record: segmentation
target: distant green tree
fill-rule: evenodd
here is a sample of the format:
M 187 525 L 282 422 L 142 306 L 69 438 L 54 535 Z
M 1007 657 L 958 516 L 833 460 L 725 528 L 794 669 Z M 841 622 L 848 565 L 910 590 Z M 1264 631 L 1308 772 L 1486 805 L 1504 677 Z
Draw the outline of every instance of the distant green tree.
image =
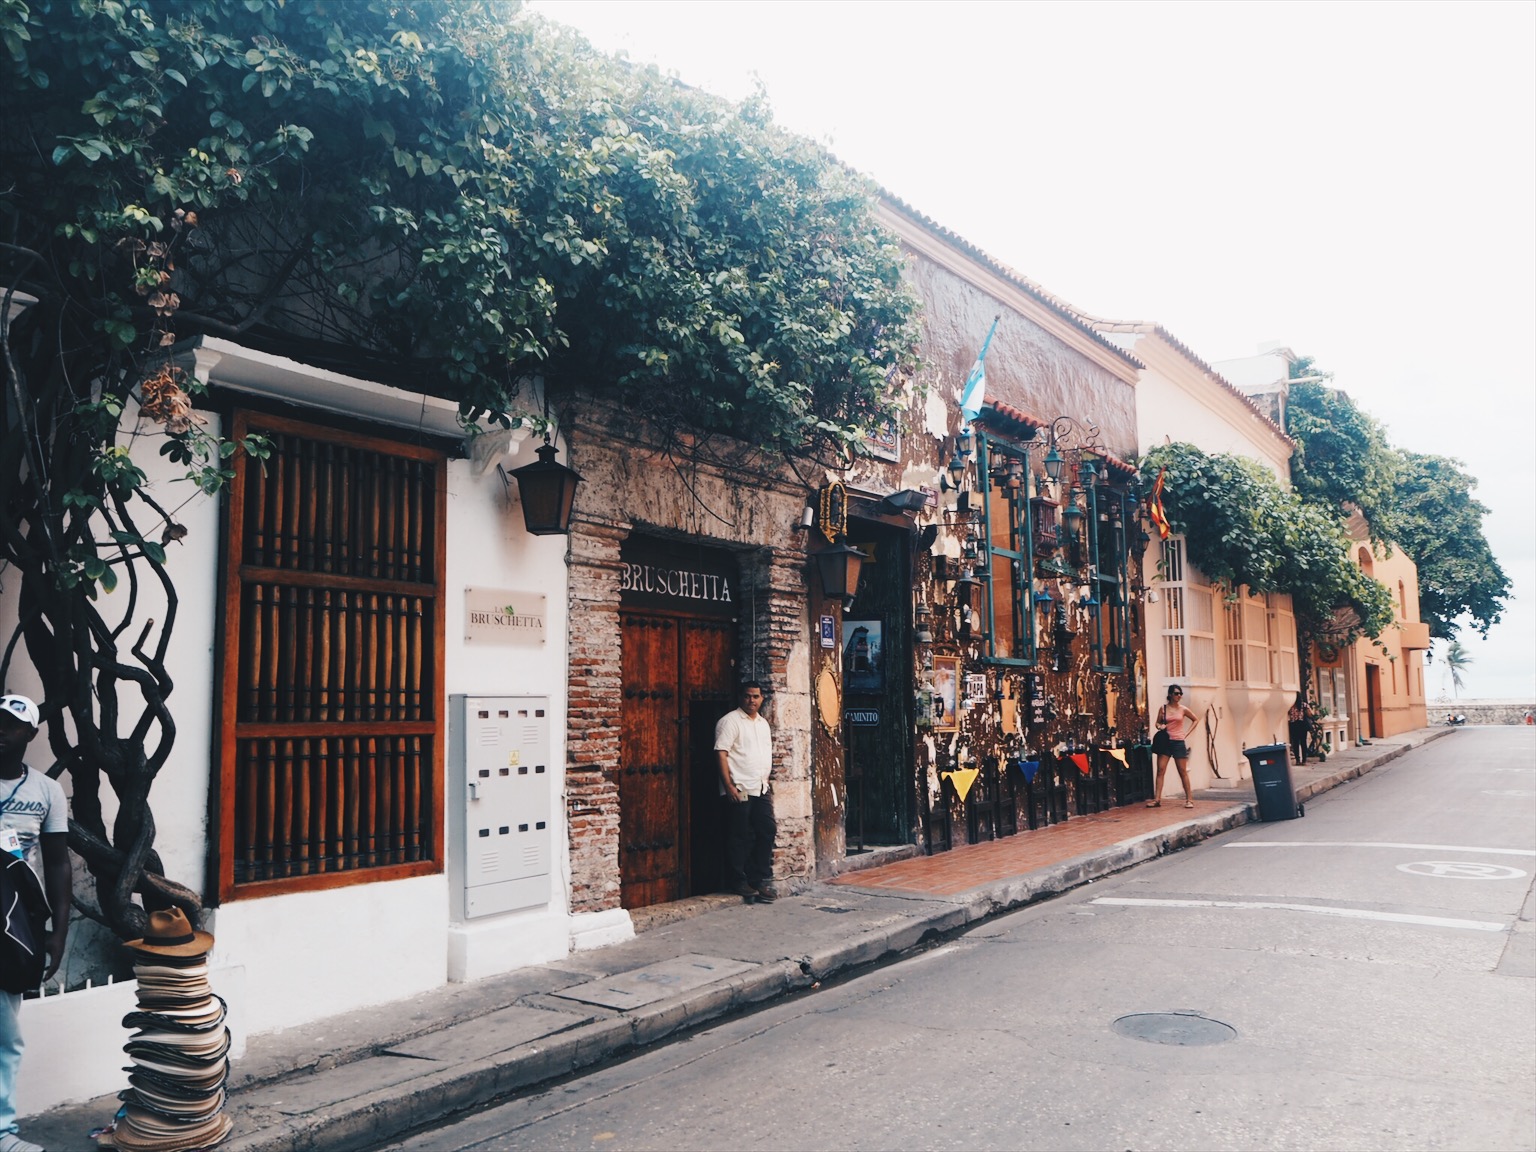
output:
M 1477 482 L 1458 461 L 1443 456 L 1399 453 L 1402 460 L 1396 494 L 1394 541 L 1417 565 L 1421 619 L 1429 624 L 1432 637 L 1447 640 L 1456 636 L 1458 620 L 1466 617 L 1483 636 L 1499 621 L 1511 584 L 1493 554 L 1483 531 L 1483 519 L 1489 510 L 1472 495 Z
M 1400 547 L 1418 566 L 1420 618 L 1429 624 L 1432 636 L 1447 640 L 1456 634 L 1458 619 L 1468 618 L 1482 635 L 1498 620 L 1510 591 L 1509 581 L 1492 553 L 1482 527 L 1487 508 L 1470 495 L 1477 482 L 1457 460 L 1393 449 L 1381 424 L 1357 406 L 1347 394 L 1317 380 L 1306 380 L 1290 386 L 1286 418 L 1287 432 L 1298 444 L 1292 460 L 1293 487 L 1303 498 L 1340 515 L 1357 509 L 1365 519 L 1373 544 L 1379 548 Z M 1318 371 L 1313 360 L 1305 357 L 1292 365 L 1291 377 L 1330 375 Z
M 1293 488 L 1304 498 L 1339 512 L 1351 505 L 1363 515 L 1374 542 L 1390 541 L 1394 534 L 1394 491 L 1400 462 L 1379 422 L 1365 412 L 1344 392 L 1320 381 L 1305 381 L 1290 385 L 1286 410 L 1286 432 L 1298 443 L 1290 465 Z M 1309 357 L 1292 365 L 1292 376 L 1319 375 Z
M 1451 640 L 1442 658 L 1452 681 L 1454 694 L 1459 698 L 1459 693 L 1465 686 L 1464 672 L 1474 662 L 1460 640 Z

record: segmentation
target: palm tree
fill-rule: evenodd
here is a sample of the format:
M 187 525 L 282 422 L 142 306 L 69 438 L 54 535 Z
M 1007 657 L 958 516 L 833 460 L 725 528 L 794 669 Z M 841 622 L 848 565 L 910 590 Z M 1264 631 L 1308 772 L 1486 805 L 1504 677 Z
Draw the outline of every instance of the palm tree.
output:
M 1450 674 L 1455 695 L 1459 698 L 1459 692 L 1465 685 L 1463 674 L 1473 661 L 1466 649 L 1458 639 L 1451 642 L 1445 651 L 1444 662 Z

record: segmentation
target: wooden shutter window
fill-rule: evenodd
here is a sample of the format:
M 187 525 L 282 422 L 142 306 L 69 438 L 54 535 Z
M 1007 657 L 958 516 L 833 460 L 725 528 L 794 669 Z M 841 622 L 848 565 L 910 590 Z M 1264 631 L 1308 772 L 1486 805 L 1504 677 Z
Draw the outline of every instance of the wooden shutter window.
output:
M 268 461 L 237 458 L 228 507 L 217 858 L 219 893 L 224 899 L 404 877 L 441 871 L 444 510 L 446 465 L 440 452 L 240 411 L 235 418 L 236 439 L 256 431 L 273 443 Z

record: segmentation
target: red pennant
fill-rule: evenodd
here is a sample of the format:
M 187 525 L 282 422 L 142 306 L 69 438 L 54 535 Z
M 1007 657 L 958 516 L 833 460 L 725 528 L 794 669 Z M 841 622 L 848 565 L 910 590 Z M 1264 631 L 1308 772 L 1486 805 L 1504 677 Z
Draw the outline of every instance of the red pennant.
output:
M 1080 770 L 1082 774 L 1087 775 L 1091 774 L 1091 768 L 1089 758 L 1086 753 L 1070 753 L 1069 758 Z
M 1158 531 L 1160 539 L 1167 540 L 1171 533 L 1171 527 L 1166 516 L 1162 500 L 1162 495 L 1165 479 L 1166 467 L 1160 469 L 1159 473 L 1155 482 L 1148 510 L 1151 518 Z

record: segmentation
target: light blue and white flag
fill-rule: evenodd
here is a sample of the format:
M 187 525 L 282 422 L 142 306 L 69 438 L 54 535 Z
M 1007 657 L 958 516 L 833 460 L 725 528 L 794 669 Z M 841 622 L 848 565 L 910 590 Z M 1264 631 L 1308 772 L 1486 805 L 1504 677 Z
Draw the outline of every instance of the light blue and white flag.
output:
M 967 378 L 962 390 L 960 406 L 963 420 L 968 423 L 974 420 L 980 413 L 984 401 L 985 389 L 985 374 L 984 361 L 1000 319 L 1000 314 L 995 317 L 976 361 Z

